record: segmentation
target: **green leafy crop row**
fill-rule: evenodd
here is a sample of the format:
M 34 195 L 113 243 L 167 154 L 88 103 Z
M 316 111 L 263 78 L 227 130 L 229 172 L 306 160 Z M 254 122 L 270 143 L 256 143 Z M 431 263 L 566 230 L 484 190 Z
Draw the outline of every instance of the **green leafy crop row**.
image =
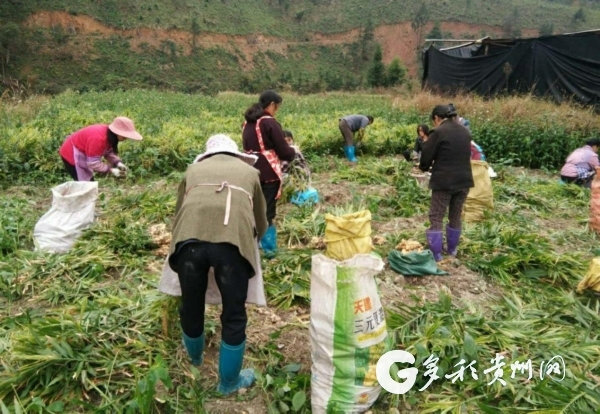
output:
M 214 133 L 228 133 L 239 143 L 244 110 L 257 98 L 251 96 L 229 93 L 214 97 L 145 91 L 92 93 L 87 94 L 65 93 L 34 107 L 31 111 L 16 111 L 7 106 L 0 106 L 0 183 L 5 184 L 27 181 L 57 182 L 66 179 L 58 150 L 67 135 L 85 126 L 96 123 L 109 123 L 115 116 L 124 115 L 131 117 L 145 138 L 142 142 L 123 142 L 119 149 L 126 164 L 130 166 L 132 177 L 164 177 L 174 172 L 181 172 L 203 148 L 206 139 Z M 387 96 L 334 94 L 314 96 L 288 96 L 284 94 L 284 103 L 277 117 L 284 128 L 292 130 L 300 147 L 309 158 L 327 155 L 343 156 L 343 142 L 337 125 L 339 117 L 351 113 L 372 114 L 376 122 L 369 127 L 359 154 L 369 154 L 377 156 L 397 154 L 412 147 L 417 125 L 428 121 L 428 108 L 422 111 L 412 108 L 398 109 Z M 470 118 L 474 138 L 483 148 L 490 161 L 536 168 L 559 169 L 569 152 L 581 144 L 593 131 L 588 128 L 574 129 L 561 123 L 560 119 L 549 119 L 545 122 L 528 122 L 524 120 L 504 120 L 500 112 L 491 117 L 474 113 Z M 438 103 L 444 102 L 440 97 Z
M 150 225 L 171 221 L 179 172 L 166 179 L 158 176 L 132 183 L 104 181 L 97 207 L 99 218 L 67 254 L 54 255 L 32 251 L 32 226 L 50 204 L 49 188 L 41 179 L 33 186 L 11 188 L 0 194 L 1 251 L 0 256 L 0 408 L 5 412 L 212 412 L 219 335 L 218 309 L 207 307 L 207 350 L 204 368 L 191 367 L 181 343 L 176 299 L 159 294 L 156 289 L 164 257 L 157 255 L 148 231 Z M 381 290 L 387 321 L 395 346 L 413 354 L 420 372 L 414 388 L 402 397 L 383 392 L 371 411 L 440 413 L 466 412 L 505 413 L 551 410 L 568 414 L 597 412 L 600 345 L 597 297 L 573 293 L 598 240 L 584 225 L 590 193 L 576 187 L 558 185 L 549 174 L 498 166 L 498 178 L 494 180 L 495 211 L 488 214 L 483 222 L 466 224 L 457 260 L 477 274 L 477 282 L 487 281 L 495 299 L 473 294 L 474 302 L 440 295 L 439 300 L 411 303 Z M 325 212 L 338 215 L 367 206 L 373 211 L 372 234 L 385 240 L 375 248 L 384 258 L 402 237 L 416 238 L 424 244 L 428 193 L 407 176 L 411 166 L 392 157 L 363 157 L 360 165 L 353 167 L 333 156 L 316 156 L 312 165 L 315 184 L 323 197 L 321 205 L 298 208 L 282 202 L 277 217 L 281 252 L 277 258 L 263 264 L 268 310 L 285 321 L 278 325 L 249 306 L 249 343 L 245 365 L 257 369 L 257 384 L 244 395 L 218 401 L 256 407 L 268 413 L 310 412 L 310 364 L 308 335 L 311 255 L 322 253 L 308 245 L 325 233 Z M 539 364 L 556 355 L 565 357 L 566 377 L 562 383 L 539 379 Z M 477 361 L 478 380 L 467 376 L 454 384 L 447 378 L 461 358 Z M 461 278 L 453 270 L 449 276 L 405 278 L 405 292 L 427 281 L 430 289 Z M 440 377 L 423 392 L 418 391 L 425 383 L 423 363 L 431 353 L 439 357 Z M 490 384 L 494 373 L 481 373 L 500 351 L 505 356 L 504 377 L 508 385 Z M 510 363 L 532 359 L 535 377 L 510 378 Z M 307 117 L 320 112 L 320 101 L 299 101 Z M 333 193 L 352 193 L 353 200 L 326 198 Z M 223 102 L 220 111 L 226 112 L 242 105 Z M 30 123 L 20 114 L 13 122 Z M 380 98 L 364 97 L 371 105 Z M 219 100 L 206 100 L 206 106 L 215 105 Z M 389 273 L 376 276 L 381 283 Z

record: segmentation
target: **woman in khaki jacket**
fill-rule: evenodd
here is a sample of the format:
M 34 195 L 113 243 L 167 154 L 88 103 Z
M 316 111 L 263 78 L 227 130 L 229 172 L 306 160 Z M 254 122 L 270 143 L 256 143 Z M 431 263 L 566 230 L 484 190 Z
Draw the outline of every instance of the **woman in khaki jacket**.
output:
M 199 365 L 203 363 L 205 297 L 207 289 L 209 269 L 213 268 L 216 282 L 222 297 L 223 310 L 221 315 L 222 331 L 219 360 L 219 374 L 220 380 L 217 390 L 224 395 L 230 394 L 241 388 L 246 388 L 254 382 L 254 373 L 252 369 L 241 370 L 246 341 L 245 333 L 247 318 L 245 306 L 249 281 L 256 273 L 258 268 L 256 239 L 263 236 L 267 227 L 265 199 L 261 189 L 258 171 L 251 166 L 256 162 L 256 156 L 240 153 L 235 142 L 227 135 L 215 135 L 208 139 L 205 153 L 200 155 L 188 169 L 179 190 L 170 251 L 169 266 L 178 274 L 182 295 L 180 314 L 184 345 L 193 365 Z

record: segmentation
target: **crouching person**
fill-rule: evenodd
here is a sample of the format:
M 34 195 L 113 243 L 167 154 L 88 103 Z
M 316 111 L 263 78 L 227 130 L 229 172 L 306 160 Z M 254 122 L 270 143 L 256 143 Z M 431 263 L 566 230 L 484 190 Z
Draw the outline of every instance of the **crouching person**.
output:
M 213 268 L 216 283 L 222 298 L 222 340 L 220 345 L 218 393 L 226 395 L 251 385 L 255 378 L 253 369 L 241 370 L 245 350 L 247 317 L 245 306 L 250 278 L 254 277 L 260 265 L 257 261 L 257 237 L 261 238 L 267 229 L 266 204 L 261 188 L 258 170 L 252 167 L 258 157 L 239 152 L 236 143 L 226 135 L 211 136 L 206 145 L 206 152 L 198 156 L 193 164 L 189 166 L 179 189 L 170 250 L 169 265 L 178 275 L 182 296 L 182 303 L 179 311 L 184 345 L 192 363 L 197 366 L 202 364 L 205 339 L 204 330 L 205 298 L 208 284 L 209 268 Z

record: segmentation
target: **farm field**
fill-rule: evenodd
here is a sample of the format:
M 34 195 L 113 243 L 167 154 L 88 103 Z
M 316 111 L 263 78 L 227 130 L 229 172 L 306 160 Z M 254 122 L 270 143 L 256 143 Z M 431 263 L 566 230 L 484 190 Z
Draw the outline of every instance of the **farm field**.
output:
M 300 208 L 282 201 L 277 220 L 281 253 L 274 261 L 262 261 L 269 308 L 249 307 L 248 347 L 245 363 L 261 373 L 255 386 L 231 398 L 216 397 L 219 333 L 218 308 L 208 307 L 206 363 L 197 370 L 188 363 L 180 338 L 176 299 L 159 294 L 157 287 L 168 244 L 159 225 L 169 227 L 175 206 L 176 189 L 188 163 L 200 152 L 209 135 L 223 131 L 239 141 L 242 113 L 256 97 L 230 93 L 209 97 L 142 91 L 82 94 L 66 93 L 53 98 L 38 98 L 19 104 L 0 104 L 0 382 L 1 412 L 160 412 L 261 413 L 310 412 L 309 290 L 311 254 L 323 253 L 324 215 L 370 209 L 375 251 L 384 258 L 404 238 L 424 243 L 430 194 L 409 177 L 411 167 L 399 153 L 412 145 L 417 124 L 425 122 L 432 106 L 445 100 L 426 94 L 410 97 L 357 94 L 285 96 L 278 120 L 293 132 L 313 171 L 313 186 L 320 190 L 320 205 Z M 470 119 L 475 138 L 491 160 L 499 177 L 493 180 L 495 209 L 482 222 L 465 224 L 458 260 L 442 264 L 449 276 L 404 277 L 387 268 L 376 277 L 395 347 L 415 354 L 419 375 L 415 386 L 405 396 L 382 393 L 372 413 L 512 413 L 516 412 L 591 413 L 600 411 L 599 297 L 574 292 L 598 249 L 598 237 L 588 229 L 589 191 L 559 184 L 556 171 L 568 153 L 599 128 L 597 118 L 580 109 L 515 98 L 486 102 L 470 97 L 457 97 L 453 103 Z M 66 134 L 88 124 L 110 121 L 115 115 L 131 116 L 145 140 L 139 143 L 127 142 L 118 147 L 131 172 L 127 179 L 98 178 L 101 194 L 96 204 L 97 221 L 68 254 L 54 255 L 33 252 L 32 229 L 51 204 L 51 188 L 67 180 L 56 150 Z M 349 113 L 372 114 L 376 122 L 368 128 L 358 166 L 351 166 L 344 159 L 336 118 Z M 540 377 L 540 364 L 558 355 L 565 359 L 565 379 L 559 382 Z M 462 382 L 444 378 L 462 359 L 477 361 L 478 380 L 467 372 Z M 420 392 L 426 382 L 424 362 L 432 353 L 439 357 L 440 378 Z M 505 356 L 504 385 L 483 371 L 493 366 L 496 353 Z M 510 364 L 532 360 L 532 378 L 519 372 L 512 379 Z

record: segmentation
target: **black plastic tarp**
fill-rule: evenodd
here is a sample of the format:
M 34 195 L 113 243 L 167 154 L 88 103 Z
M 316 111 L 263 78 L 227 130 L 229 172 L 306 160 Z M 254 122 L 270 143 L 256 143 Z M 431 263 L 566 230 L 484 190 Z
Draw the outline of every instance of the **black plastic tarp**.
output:
M 571 35 L 547 36 L 534 39 L 503 40 L 497 41 L 491 40 L 476 48 L 472 45 L 441 51 L 432 46 L 424 51 L 423 60 L 424 72 L 423 83 L 424 87 L 444 92 L 469 91 L 486 96 L 491 96 L 508 92 L 531 92 L 538 96 L 550 96 L 559 102 L 569 99 L 574 99 L 582 104 L 593 105 L 600 109 L 600 33 L 583 33 Z

